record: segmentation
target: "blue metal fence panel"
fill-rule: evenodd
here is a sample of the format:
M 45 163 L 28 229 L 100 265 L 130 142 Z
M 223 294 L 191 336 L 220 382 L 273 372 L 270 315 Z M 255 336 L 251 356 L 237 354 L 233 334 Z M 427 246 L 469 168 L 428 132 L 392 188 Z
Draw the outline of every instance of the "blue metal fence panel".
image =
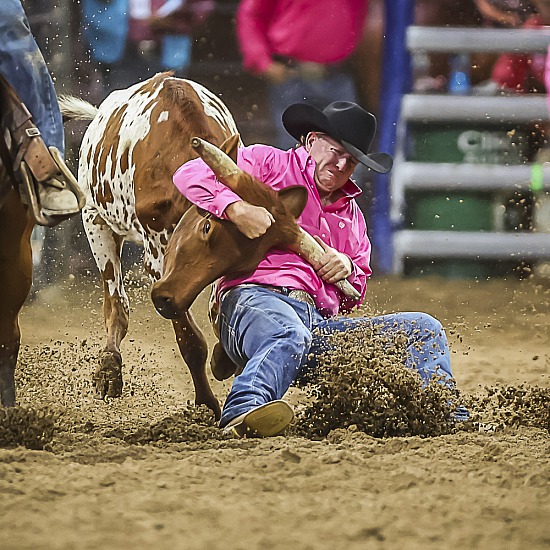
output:
M 408 26 L 414 23 L 414 0 L 385 0 L 385 18 L 386 22 L 382 81 L 379 150 L 391 154 L 395 153 L 396 131 L 397 123 L 399 116 L 402 96 L 411 90 L 411 70 L 410 55 L 406 47 L 406 33 Z M 375 179 L 372 218 L 372 236 L 374 259 L 378 271 L 382 273 L 388 273 L 392 271 L 393 256 L 392 237 L 392 227 L 390 217 L 390 174 L 378 174 Z

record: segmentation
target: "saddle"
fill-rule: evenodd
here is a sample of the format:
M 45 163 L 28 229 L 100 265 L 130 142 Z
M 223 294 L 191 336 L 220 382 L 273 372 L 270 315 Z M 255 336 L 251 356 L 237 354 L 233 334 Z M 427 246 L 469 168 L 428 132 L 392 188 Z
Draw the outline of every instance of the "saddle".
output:
M 3 113 L 2 131 L 8 130 L 11 140 L 12 170 L 14 178 L 18 182 L 21 201 L 28 206 L 37 224 L 51 227 L 79 212 L 84 205 L 85 199 L 74 176 L 66 166 L 58 149 L 54 147 L 47 148 L 38 129 L 32 121 L 32 116 L 24 104 L 18 99 L 9 83 L 0 74 L 0 95 L 12 94 L 15 100 L 11 102 L 11 109 Z M 57 212 L 51 216 L 41 208 L 39 185 L 60 189 L 68 189 L 75 197 L 79 207 Z

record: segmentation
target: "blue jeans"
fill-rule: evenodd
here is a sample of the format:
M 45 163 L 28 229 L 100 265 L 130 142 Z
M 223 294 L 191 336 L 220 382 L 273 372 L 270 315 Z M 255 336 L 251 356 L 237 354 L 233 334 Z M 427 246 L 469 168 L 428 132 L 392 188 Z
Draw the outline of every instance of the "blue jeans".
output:
M 30 30 L 28 21 L 20 0 L 0 0 L 0 71 L 15 89 L 20 98 L 32 114 L 34 122 L 39 129 L 47 146 L 55 146 L 64 154 L 64 132 L 62 119 L 53 82 L 44 59 Z
M 344 72 L 335 72 L 323 78 L 317 79 L 305 79 L 297 76 L 290 78 L 282 83 L 269 85 L 269 101 L 272 119 L 276 134 L 275 146 L 285 150 L 291 148 L 296 144 L 296 140 L 286 132 L 281 122 L 282 114 L 287 107 L 294 103 L 308 103 L 322 109 L 331 102 L 339 100 L 357 102 L 355 87 L 352 76 Z
M 231 419 L 259 405 L 282 398 L 292 383 L 307 369 L 314 368 L 314 362 L 311 358 L 327 348 L 325 333 L 330 332 L 341 332 L 367 323 L 372 326 L 376 326 L 379 333 L 401 330 L 408 336 L 406 366 L 417 370 L 426 383 L 435 374 L 450 382 L 452 378 L 449 347 L 445 333 L 440 322 L 425 313 L 398 313 L 368 318 L 335 317 L 326 319 L 312 306 L 261 287 L 237 287 L 228 293 L 221 304 L 219 322 L 220 340 L 230 358 L 244 371 L 234 378 L 233 385 L 224 405 L 220 426 L 224 427 Z

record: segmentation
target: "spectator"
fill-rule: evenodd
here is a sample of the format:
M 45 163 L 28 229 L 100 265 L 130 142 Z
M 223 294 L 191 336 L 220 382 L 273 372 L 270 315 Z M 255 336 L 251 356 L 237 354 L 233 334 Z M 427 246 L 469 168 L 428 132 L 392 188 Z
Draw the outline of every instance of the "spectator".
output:
M 545 53 L 534 53 L 522 53 L 518 54 L 506 53 L 498 58 L 493 68 L 491 79 L 502 91 L 513 91 L 521 93 L 545 93 L 544 72 L 546 57 Z M 538 29 L 550 24 L 550 0 L 530 0 L 535 12 L 523 23 L 522 28 L 531 29 Z
M 306 102 L 321 109 L 335 99 L 357 102 L 355 84 L 347 63 L 360 41 L 368 7 L 367 0 L 247 0 L 242 0 L 237 10 L 237 34 L 245 69 L 266 79 L 268 83 L 268 94 L 273 125 L 276 130 L 275 145 L 286 150 L 297 143 L 285 131 L 281 123 L 282 112 L 291 103 Z
M 476 0 L 465 2 L 458 2 L 454 0 L 415 0 L 415 24 L 420 26 L 439 27 L 518 27 L 532 14 L 533 9 L 529 0 Z M 413 89 L 418 92 L 445 92 L 448 87 L 448 76 L 450 65 L 449 55 L 443 53 L 419 52 L 415 61 L 417 72 L 417 78 Z M 475 89 L 480 93 L 494 93 L 495 85 L 489 78 L 497 57 L 493 52 L 472 52 L 471 57 L 470 73 L 472 84 L 481 86 Z
M 114 88 L 124 88 L 136 82 L 148 78 L 161 70 L 173 70 L 177 76 L 184 76 L 190 63 L 192 42 L 191 31 L 208 17 L 214 6 L 213 0 L 112 0 L 108 2 L 104 0 L 83 0 L 83 22 L 84 36 L 90 51 L 91 59 L 99 64 L 107 93 Z
M 474 0 L 474 4 L 486 23 L 491 26 L 506 27 L 518 27 L 534 12 L 531 0 Z

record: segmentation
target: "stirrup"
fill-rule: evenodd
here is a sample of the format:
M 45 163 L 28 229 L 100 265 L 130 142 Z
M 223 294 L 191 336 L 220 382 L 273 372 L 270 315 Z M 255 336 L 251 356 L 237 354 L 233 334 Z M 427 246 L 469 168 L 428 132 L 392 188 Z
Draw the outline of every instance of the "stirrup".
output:
M 20 191 L 22 202 L 28 206 L 37 224 L 49 227 L 52 227 L 78 213 L 83 207 L 85 203 L 85 199 L 84 195 L 78 186 L 77 181 L 65 164 L 58 149 L 52 146 L 49 150 L 52 159 L 58 171 L 51 175 L 59 177 L 60 189 L 67 189 L 74 194 L 77 200 L 77 210 L 53 215 L 47 215 L 42 211 L 37 186 L 39 184 L 25 159 L 21 160 L 20 169 L 21 180 L 20 187 Z
M 49 150 L 54 161 L 63 177 L 63 180 L 66 186 L 76 197 L 79 211 L 85 206 L 85 196 L 80 188 L 76 179 L 65 163 L 60 152 L 56 146 L 49 146 Z

